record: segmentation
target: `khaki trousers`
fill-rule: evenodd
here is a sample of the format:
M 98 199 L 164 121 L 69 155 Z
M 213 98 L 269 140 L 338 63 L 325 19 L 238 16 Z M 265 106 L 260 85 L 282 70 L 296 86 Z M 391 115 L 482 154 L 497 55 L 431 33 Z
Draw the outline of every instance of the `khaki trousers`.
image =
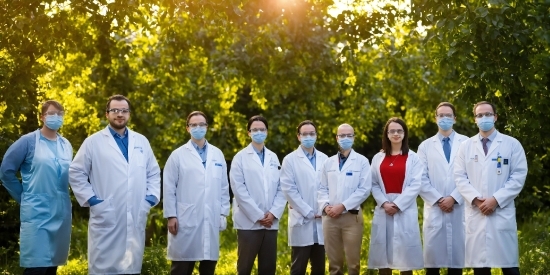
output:
M 326 216 L 322 217 L 325 250 L 329 261 L 329 271 L 331 275 L 337 275 L 344 274 L 344 260 L 347 262 L 348 275 L 356 275 L 360 274 L 360 259 L 363 229 L 363 219 L 362 212 L 360 209 L 358 215 L 349 213 L 343 214 L 337 218 L 333 218 Z

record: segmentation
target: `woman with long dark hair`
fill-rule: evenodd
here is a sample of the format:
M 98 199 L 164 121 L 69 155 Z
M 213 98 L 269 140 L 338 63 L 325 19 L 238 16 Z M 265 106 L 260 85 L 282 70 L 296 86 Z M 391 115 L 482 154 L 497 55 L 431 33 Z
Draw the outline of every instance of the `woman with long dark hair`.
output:
M 369 250 L 368 268 L 373 269 L 378 268 L 381 275 L 392 275 L 392 269 L 398 269 L 402 274 L 413 275 L 412 270 L 423 268 L 423 260 L 416 199 L 421 187 L 421 179 L 423 171 L 423 165 L 416 153 L 410 150 L 408 144 L 408 128 L 402 119 L 394 117 L 389 119 L 385 126 L 382 141 L 383 149 L 372 158 L 372 193 L 377 203 L 373 217 Z

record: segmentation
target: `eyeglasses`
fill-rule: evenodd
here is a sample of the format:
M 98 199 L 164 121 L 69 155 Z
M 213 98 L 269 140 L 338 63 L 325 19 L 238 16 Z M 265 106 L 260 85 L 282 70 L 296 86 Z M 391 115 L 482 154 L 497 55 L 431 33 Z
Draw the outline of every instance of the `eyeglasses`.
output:
M 474 116 L 477 118 L 481 118 L 485 116 L 486 117 L 490 117 L 494 116 L 494 113 L 488 112 L 484 113 L 479 113 Z
M 203 122 L 199 123 L 191 123 L 187 125 L 191 128 L 202 127 L 200 128 L 205 127 L 209 126 L 208 125 L 207 123 L 202 123 Z
M 302 133 L 300 133 L 300 136 L 305 137 L 309 136 L 312 137 L 316 137 L 317 133 L 315 132 L 304 133 L 306 132 Z
M 454 118 L 454 115 L 452 114 L 436 114 L 436 117 L 441 118 L 445 118 L 443 117 L 450 118 Z
M 123 109 L 113 108 L 106 110 L 110 113 L 114 113 L 117 114 L 121 113 L 122 114 L 126 114 L 130 113 L 130 110 L 128 109 Z
M 337 137 L 340 138 L 346 138 L 346 137 L 350 138 L 354 137 L 354 134 L 337 134 Z
M 59 112 L 53 111 L 48 111 L 44 113 L 45 115 L 50 116 L 56 115 L 59 116 L 64 116 L 65 112 L 64 114 L 64 111 L 57 111 Z
M 393 130 L 388 130 L 388 134 L 394 135 L 396 134 L 400 135 L 404 134 L 404 130 L 402 129 L 391 129 Z
M 268 130 L 265 128 L 253 128 L 248 131 L 255 133 L 258 132 L 265 132 Z

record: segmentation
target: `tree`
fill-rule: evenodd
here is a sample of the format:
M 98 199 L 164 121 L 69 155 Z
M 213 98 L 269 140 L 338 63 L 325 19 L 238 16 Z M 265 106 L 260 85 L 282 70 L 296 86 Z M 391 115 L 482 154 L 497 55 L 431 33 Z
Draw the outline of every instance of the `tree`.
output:
M 443 3 L 436 0 L 414 0 L 413 17 L 429 28 L 426 38 L 426 42 L 430 49 L 430 53 L 441 67 L 453 67 L 458 82 L 462 84 L 456 94 L 471 104 L 478 101 L 487 100 L 496 104 L 498 115 L 497 128 L 516 138 L 522 143 L 528 158 L 529 173 L 524 189 L 517 200 L 520 206 L 518 213 L 523 218 L 530 217 L 530 213 L 537 209 L 547 209 L 550 204 L 550 185 L 546 171 L 550 164 L 548 157 L 550 142 L 546 137 L 550 134 L 550 130 L 540 123 L 546 119 L 546 113 L 550 106 L 549 90 L 550 78 L 550 34 L 550 3 L 541 1 L 506 1 L 502 0 L 482 1 L 455 1 Z

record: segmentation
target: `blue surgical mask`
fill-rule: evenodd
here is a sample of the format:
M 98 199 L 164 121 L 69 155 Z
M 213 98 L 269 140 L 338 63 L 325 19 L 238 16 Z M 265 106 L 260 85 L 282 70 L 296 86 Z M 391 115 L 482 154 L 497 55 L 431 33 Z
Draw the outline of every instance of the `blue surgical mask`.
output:
M 487 131 L 491 130 L 494 126 L 494 118 L 493 116 L 489 117 L 484 116 L 484 117 L 475 119 L 478 126 L 481 131 Z
M 301 143 L 304 147 L 308 149 L 313 147 L 316 141 L 316 137 L 306 136 L 305 137 L 301 137 Z
M 190 133 L 193 138 L 199 140 L 203 139 L 205 137 L 207 130 L 207 128 L 205 127 L 195 127 L 190 129 Z
M 258 131 L 251 134 L 252 138 L 253 141 L 260 144 L 264 142 L 267 136 L 267 132 L 262 132 Z
M 52 130 L 57 130 L 62 126 L 63 122 L 63 116 L 53 115 L 47 115 L 45 118 L 45 123 L 46 127 Z
M 442 118 L 438 118 L 437 123 L 440 129 L 446 131 L 451 129 L 454 123 L 454 119 L 452 118 L 444 117 Z
M 339 138 L 338 141 L 339 146 L 344 150 L 347 150 L 351 148 L 354 140 L 351 138 L 347 138 L 348 137 L 344 138 Z

